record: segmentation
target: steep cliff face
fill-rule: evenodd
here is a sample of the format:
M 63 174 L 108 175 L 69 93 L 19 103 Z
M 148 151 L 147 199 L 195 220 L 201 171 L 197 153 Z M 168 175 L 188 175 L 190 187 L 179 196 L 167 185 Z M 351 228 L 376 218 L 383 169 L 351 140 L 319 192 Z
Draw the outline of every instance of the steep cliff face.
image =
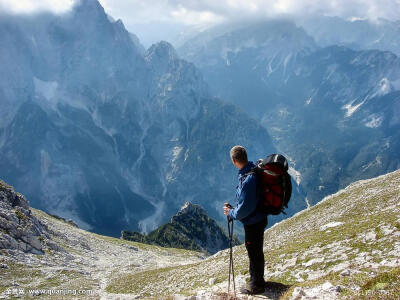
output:
M 0 249 L 7 252 L 2 252 L 2 255 L 6 254 L 13 255 L 22 252 L 43 255 L 45 250 L 51 249 L 57 251 L 66 251 L 51 240 L 51 232 L 45 223 L 33 214 L 28 201 L 22 194 L 15 192 L 13 188 L 0 180 Z
M 304 28 L 316 41 L 321 46 L 342 45 L 356 50 L 365 49 L 371 50 L 376 49 L 392 52 L 398 56 L 400 55 L 400 43 L 397 37 L 400 32 L 400 20 L 392 20 L 380 19 L 374 21 L 368 20 L 346 20 L 339 17 L 318 16 L 314 16 L 310 18 L 301 18 L 295 22 Z
M 123 231 L 121 238 L 127 240 L 151 244 L 174 248 L 180 248 L 192 250 L 203 251 L 209 254 L 213 254 L 221 250 L 226 249 L 229 245 L 229 239 L 227 235 L 217 223 L 207 215 L 206 211 L 201 206 L 186 202 L 179 212 L 172 217 L 169 223 L 163 225 L 145 235 L 135 232 Z M 233 240 L 233 245 L 237 245 L 241 243 L 235 236 Z
M 222 218 L 221 205 L 233 197 L 235 169 L 230 163 L 228 150 L 237 143 L 247 147 L 251 158 L 257 159 L 275 151 L 267 131 L 257 122 L 235 107 L 212 97 L 199 71 L 194 65 L 179 58 L 171 45 L 165 42 L 157 43 L 145 51 L 125 28 L 121 21 L 112 21 L 97 1 L 82 0 L 70 12 L 61 16 L 43 15 L 29 18 L 0 16 L 2 39 L 0 63 L 4 67 L 0 72 L 0 104 L 2 108 L 0 130 L 0 166 L 2 178 L 28 196 L 32 206 L 74 221 L 79 227 L 118 237 L 123 227 L 148 232 L 167 220 L 185 200 L 200 203 L 211 217 Z M 299 197 L 298 206 L 304 207 L 304 202 Z
M 398 169 L 400 165 L 399 122 L 398 114 L 400 102 L 400 59 L 390 51 L 367 50 L 355 50 L 340 45 L 333 45 L 322 47 L 303 29 L 288 21 L 272 21 L 242 25 L 238 28 L 205 31 L 189 41 L 177 50 L 183 57 L 194 63 L 203 73 L 210 86 L 213 93 L 237 105 L 260 121 L 270 134 L 277 149 L 288 156 L 297 172 L 298 181 L 306 193 L 309 203 L 314 204 L 325 196 L 335 192 L 356 180 L 370 178 Z

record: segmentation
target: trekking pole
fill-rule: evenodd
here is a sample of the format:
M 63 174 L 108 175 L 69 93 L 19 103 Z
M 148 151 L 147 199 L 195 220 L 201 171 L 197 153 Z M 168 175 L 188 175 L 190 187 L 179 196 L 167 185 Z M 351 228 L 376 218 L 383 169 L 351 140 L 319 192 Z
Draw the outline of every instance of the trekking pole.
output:
M 228 300 L 229 298 L 230 289 L 230 285 L 231 273 L 232 275 L 233 285 L 234 293 L 234 297 L 236 298 L 235 278 L 234 272 L 233 255 L 232 243 L 233 235 L 233 219 L 230 219 L 227 215 L 228 231 L 229 238 L 230 254 L 229 270 L 228 287 Z

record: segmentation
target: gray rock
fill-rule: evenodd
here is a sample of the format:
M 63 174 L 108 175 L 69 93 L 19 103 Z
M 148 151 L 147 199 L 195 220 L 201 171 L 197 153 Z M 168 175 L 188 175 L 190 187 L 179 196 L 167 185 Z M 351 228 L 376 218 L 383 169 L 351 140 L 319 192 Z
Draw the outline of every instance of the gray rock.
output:
M 18 240 L 18 249 L 24 252 L 27 252 L 28 248 L 27 247 L 27 243 L 23 242 L 25 241 L 20 240 L 19 242 Z
M 8 265 L 1 263 L 0 266 L 0 268 L 4 269 L 8 269 Z
M 42 245 L 38 237 L 42 235 L 50 238 L 47 225 L 35 216 L 33 215 L 26 198 L 22 195 L 14 191 L 12 187 L 0 181 L 0 249 L 5 249 L 16 250 L 38 254 L 43 254 Z
M 71 219 L 67 219 L 66 222 L 73 226 L 78 228 L 78 225 Z
M 28 239 L 29 242 L 28 243 L 34 248 L 40 250 L 42 250 L 42 245 L 38 238 L 35 236 L 29 236 Z
M 51 241 L 47 241 L 46 244 L 49 249 L 59 252 L 67 252 L 64 248 L 55 243 Z
M 292 298 L 291 299 L 295 300 L 300 299 L 304 296 L 306 296 L 306 295 L 305 291 L 301 288 L 300 287 L 296 287 L 293 292 L 292 294 Z
M 342 276 L 349 276 L 351 272 L 350 269 L 345 269 L 347 270 L 343 270 L 340 274 Z
M 12 282 L 12 286 L 20 286 L 20 285 L 17 281 L 13 280 Z
M 89 246 L 89 245 L 86 240 L 81 240 L 80 243 L 80 245 L 84 248 L 88 250 L 91 250 Z
M 18 243 L 12 236 L 8 235 L 4 235 L 4 236 L 6 243 L 6 247 L 3 248 L 7 248 L 12 249 L 17 249 L 18 247 Z
M 138 251 L 138 248 L 134 246 L 129 246 L 126 248 L 136 251 Z
M 208 283 L 210 286 L 214 285 L 215 281 L 215 278 L 210 278 L 208 282 Z
M 30 253 L 35 254 L 42 255 L 45 253 L 43 251 L 35 249 L 36 248 L 32 248 L 30 251 Z

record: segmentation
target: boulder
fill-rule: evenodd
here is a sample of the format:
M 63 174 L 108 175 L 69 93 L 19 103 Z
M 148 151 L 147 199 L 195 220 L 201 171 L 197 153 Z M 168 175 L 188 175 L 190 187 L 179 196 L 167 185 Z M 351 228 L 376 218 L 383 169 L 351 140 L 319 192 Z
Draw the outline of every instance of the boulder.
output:
M 44 236 L 50 238 L 47 225 L 33 215 L 28 201 L 22 194 L 15 192 L 13 188 L 0 180 L 0 249 L 16 250 L 38 254 L 44 254 L 43 250 L 43 246 L 39 238 Z M 54 244 L 53 250 L 60 251 L 65 251 L 63 248 L 59 247 Z

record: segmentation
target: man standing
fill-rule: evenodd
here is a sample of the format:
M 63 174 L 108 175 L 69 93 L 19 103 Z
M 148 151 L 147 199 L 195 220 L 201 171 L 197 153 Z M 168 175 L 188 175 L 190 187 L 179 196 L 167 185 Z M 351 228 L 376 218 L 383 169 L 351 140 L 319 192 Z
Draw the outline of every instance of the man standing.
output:
M 224 214 L 233 219 L 239 220 L 243 223 L 245 234 L 245 244 L 249 259 L 249 265 L 250 281 L 246 288 L 241 291 L 247 294 L 258 294 L 264 292 L 265 288 L 264 273 L 264 265 L 263 240 L 265 227 L 267 226 L 267 214 L 256 209 L 258 203 L 257 180 L 256 175 L 252 173 L 246 174 L 255 166 L 253 162 L 247 160 L 247 153 L 244 147 L 240 146 L 234 146 L 230 151 L 231 160 L 235 167 L 239 168 L 238 177 L 238 184 L 236 194 L 236 198 L 237 204 L 234 208 L 227 203 L 224 206 Z

